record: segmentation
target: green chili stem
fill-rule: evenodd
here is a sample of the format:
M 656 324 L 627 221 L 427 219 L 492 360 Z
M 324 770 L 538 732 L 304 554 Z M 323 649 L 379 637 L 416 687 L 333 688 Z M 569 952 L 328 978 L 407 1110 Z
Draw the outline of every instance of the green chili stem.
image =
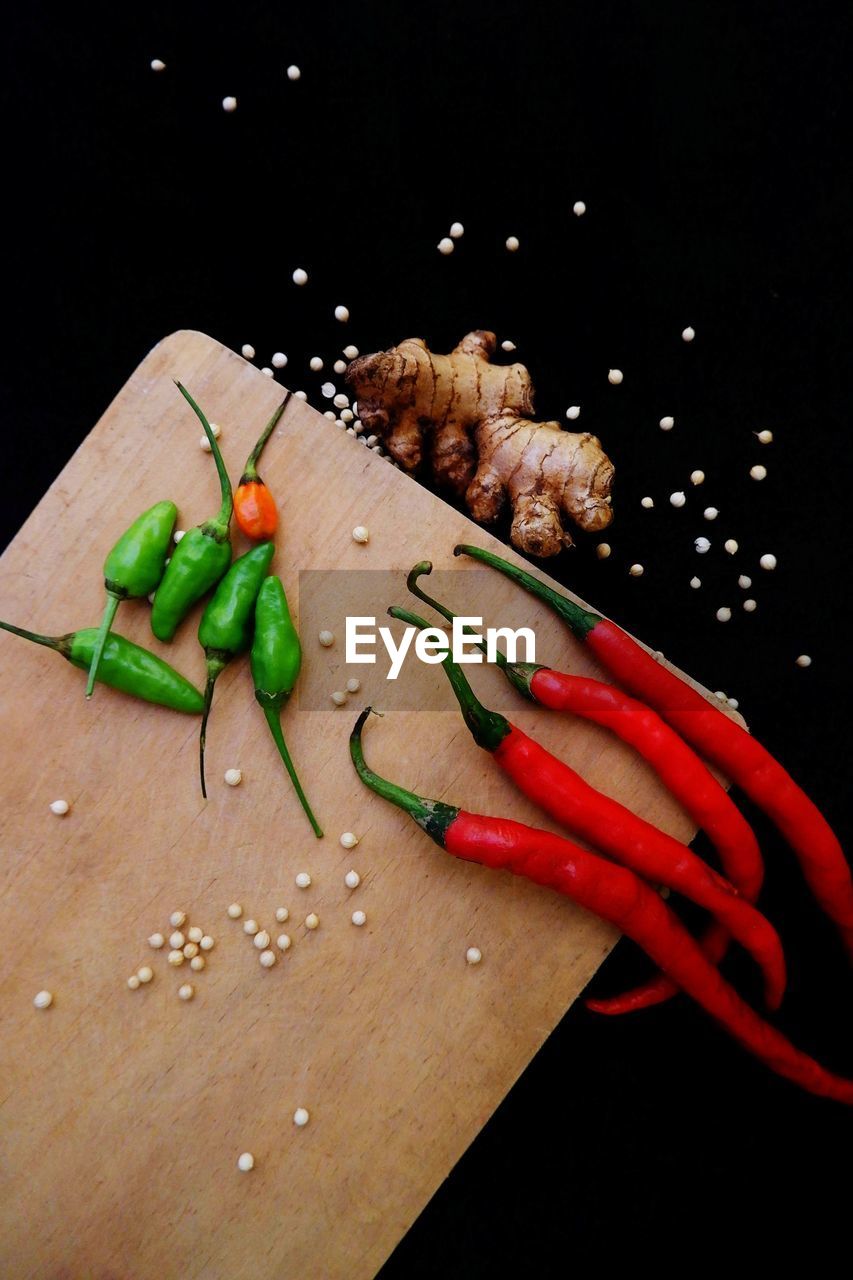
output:
M 492 753 L 510 731 L 511 726 L 507 720 L 498 713 L 487 710 L 475 695 L 460 666 L 453 661 L 449 649 L 441 661 L 450 682 L 467 724 L 477 744 Z M 423 619 L 403 608 L 392 606 L 387 610 L 391 616 L 424 630 L 430 626 Z
M 359 777 L 369 788 L 410 815 L 441 847 L 445 847 L 445 836 L 448 829 L 459 813 L 459 808 L 422 797 L 381 777 L 367 766 L 364 758 L 361 735 L 364 723 L 373 710 L 369 705 L 360 714 L 350 736 L 350 754 Z
M 207 677 L 204 694 L 204 702 L 199 741 L 199 772 L 202 795 L 207 798 L 205 774 L 205 753 L 207 724 L 211 709 L 216 681 L 232 656 L 224 653 L 216 652 L 214 656 L 207 650 L 206 657 Z
M 35 633 L 0 620 L 0 628 L 40 645 L 48 647 L 68 657 L 70 636 L 53 637 Z
M 428 575 L 432 573 L 433 566 L 431 561 L 421 561 L 411 569 L 407 577 L 407 587 L 410 592 L 434 609 L 451 623 L 455 620 L 456 615 L 448 608 L 428 595 L 423 590 L 418 584 L 418 578 L 423 575 Z M 495 660 L 500 667 L 505 670 L 507 666 L 507 659 L 503 652 L 495 647 Z M 484 641 L 477 641 L 476 646 L 484 655 L 487 651 Z M 474 634 L 473 628 L 467 626 L 463 629 L 468 633 Z
M 582 640 L 602 620 L 601 616 L 586 610 L 566 597 L 558 593 L 535 577 L 519 567 L 484 549 L 467 544 L 454 546 L 454 556 L 466 555 L 495 569 L 547 604 L 565 621 L 577 638 Z
M 199 406 L 181 382 L 176 380 L 176 386 L 187 401 L 201 422 L 212 451 L 221 487 L 222 503 L 219 513 L 211 523 L 217 524 L 227 529 L 230 524 L 233 511 L 233 496 L 231 484 L 218 444 L 205 415 Z
M 317 838 L 321 838 L 324 834 L 311 808 L 300 782 L 285 742 L 280 722 L 281 702 L 262 702 L 261 705 L 280 755 L 305 813 Z
M 240 484 L 258 480 L 257 466 L 260 456 L 270 436 L 278 423 L 292 395 L 288 390 L 285 398 L 275 411 L 272 417 L 261 434 L 247 460 Z
M 111 629 L 117 610 L 122 598 L 113 592 L 107 591 L 107 598 L 89 670 L 85 695 L 87 699 L 91 698 L 99 666 L 108 635 Z

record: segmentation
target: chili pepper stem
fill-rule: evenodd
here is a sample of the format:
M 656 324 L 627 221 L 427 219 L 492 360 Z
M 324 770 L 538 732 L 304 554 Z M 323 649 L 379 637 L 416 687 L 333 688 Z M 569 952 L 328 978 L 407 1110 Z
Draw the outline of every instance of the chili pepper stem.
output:
M 57 637 L 47 636 L 24 629 L 7 622 L 0 620 L 0 628 L 32 642 L 49 648 L 60 653 L 67 659 L 70 655 L 72 635 L 68 635 Z
M 104 647 L 115 617 L 117 609 L 123 598 L 119 594 L 108 590 L 104 611 L 99 629 L 91 664 L 89 670 L 85 695 L 87 699 L 91 698 Z
M 586 610 L 566 597 L 559 594 L 531 574 L 491 552 L 469 544 L 461 544 L 454 547 L 454 556 L 465 555 L 488 565 L 512 580 L 538 598 L 544 601 L 565 621 L 577 638 L 582 639 L 602 620 L 601 616 Z
M 261 454 L 270 436 L 277 425 L 291 397 L 289 390 L 284 399 L 275 411 L 273 415 L 261 434 L 247 460 L 244 471 L 239 483 L 243 484 L 258 481 L 257 464 Z
M 350 736 L 350 754 L 357 773 L 362 781 L 372 790 L 410 815 L 437 844 L 444 849 L 447 830 L 459 815 L 459 808 L 441 802 L 421 797 L 383 778 L 368 767 L 364 758 L 362 743 L 362 728 L 371 713 L 381 715 L 368 705 L 360 714 Z
M 466 722 L 478 746 L 493 753 L 510 731 L 509 722 L 500 714 L 487 710 L 477 698 L 459 665 L 454 661 L 448 651 L 441 660 Z M 398 606 L 388 608 L 389 615 L 423 630 L 428 629 L 429 624 L 416 615 Z
M 270 700 L 258 699 L 266 718 L 275 743 L 301 805 L 317 838 L 322 838 L 324 834 L 312 810 L 298 777 L 284 738 L 280 722 L 281 707 L 285 697 L 281 696 Z
M 212 520 L 205 522 L 209 526 L 216 526 L 227 531 L 233 512 L 233 495 L 230 480 L 216 439 L 202 410 L 179 380 L 176 385 L 199 419 L 209 442 L 220 482 L 222 502 L 218 515 Z
M 203 798 L 207 798 L 205 774 L 205 756 L 206 734 L 207 725 L 212 703 L 216 681 L 230 659 L 232 655 L 208 650 L 206 654 L 207 677 L 204 694 L 204 703 L 199 740 L 199 773 L 201 789 Z

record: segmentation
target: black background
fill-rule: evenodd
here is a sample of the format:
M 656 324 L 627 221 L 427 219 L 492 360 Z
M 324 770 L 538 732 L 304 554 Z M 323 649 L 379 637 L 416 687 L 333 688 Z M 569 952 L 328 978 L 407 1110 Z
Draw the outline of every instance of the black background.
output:
M 587 539 L 548 569 L 709 685 L 737 697 L 752 728 L 808 787 L 843 836 L 851 836 L 848 688 L 850 401 L 850 165 L 842 128 L 852 47 L 848 5 L 569 2 L 563 5 L 266 4 L 29 4 L 6 16 L 2 77 L 5 173 L 2 532 L 7 541 L 149 347 L 174 328 L 199 327 L 234 348 L 251 341 L 262 364 L 279 348 L 290 356 L 285 382 L 325 408 L 306 360 L 317 352 L 330 364 L 347 341 L 371 351 L 417 333 L 444 351 L 472 326 L 513 338 L 534 376 L 541 418 L 582 405 L 581 427 L 599 432 L 618 469 L 611 560 L 598 562 Z M 563 1274 L 614 1263 L 672 1268 L 746 1256 L 766 1267 L 804 1251 L 815 1270 L 833 1245 L 847 1252 L 850 1114 L 772 1077 L 684 1001 L 625 1020 L 599 1021 L 578 1005 L 567 1016 L 386 1265 L 382 1278 Z M 849 970 L 831 929 L 815 910 L 786 847 L 748 805 L 767 856 L 768 882 L 762 901 L 788 944 L 792 984 L 778 1024 L 827 1064 L 852 1074 Z M 646 972 L 644 960 L 624 943 L 594 979 L 594 992 L 615 991 Z M 696 466 L 708 479 L 678 512 L 666 500 Z M 448 259 L 434 248 L 456 218 L 467 232 Z M 754 996 L 752 968 L 733 954 L 725 971 Z M 691 546 L 700 532 L 715 542 L 704 559 Z M 774 575 L 757 568 L 762 551 L 779 557 Z M 770 470 L 763 485 L 747 477 L 757 460 Z M 340 301 L 353 313 L 346 327 L 330 316 Z M 297 264 L 311 273 L 306 289 L 290 283 Z M 776 442 L 762 449 L 752 433 L 768 426 Z M 707 502 L 722 512 L 712 527 L 700 515 Z M 720 604 L 734 607 L 729 625 L 714 621 Z M 741 544 L 733 560 L 721 551 L 726 536 Z M 625 371 L 622 387 L 607 384 L 612 365 Z M 240 100 L 231 116 L 219 107 L 226 93 Z M 753 574 L 750 594 L 736 587 L 739 572 Z M 742 613 L 744 594 L 758 598 L 757 613 Z M 303 68 L 298 84 L 284 76 L 289 62 Z M 511 233 L 522 241 L 515 256 L 502 247 Z M 667 435 L 656 424 L 669 412 L 677 424 Z

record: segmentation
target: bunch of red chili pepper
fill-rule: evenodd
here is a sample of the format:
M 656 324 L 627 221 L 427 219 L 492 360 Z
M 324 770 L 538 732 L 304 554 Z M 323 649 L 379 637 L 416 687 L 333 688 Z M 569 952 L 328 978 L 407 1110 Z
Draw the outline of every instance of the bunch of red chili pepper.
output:
M 639 751 L 715 844 L 725 876 L 717 873 L 688 848 L 586 783 L 577 773 L 496 712 L 484 708 L 448 649 L 441 663 L 476 743 L 488 751 L 523 793 L 598 852 L 588 852 L 559 837 L 507 819 L 476 816 L 441 802 L 427 800 L 379 777 L 365 764 L 360 736 L 370 708 L 361 714 L 351 737 L 351 753 L 357 772 L 368 786 L 409 813 L 439 845 L 452 854 L 495 868 L 504 868 L 555 889 L 614 924 L 646 951 L 662 972 L 643 987 L 611 1000 L 587 1001 L 589 1008 L 612 1015 L 657 1004 L 680 990 L 690 995 L 743 1045 L 775 1071 L 812 1092 L 853 1105 L 853 1081 L 834 1075 L 795 1047 L 742 999 L 717 970 L 731 937 L 747 949 L 763 971 L 767 1007 L 777 1009 L 785 989 L 785 964 L 780 939 L 771 924 L 754 906 L 764 877 L 761 853 L 751 828 L 699 756 L 718 766 L 772 818 L 794 850 L 810 887 L 853 954 L 853 880 L 840 844 L 825 819 L 779 763 L 750 734 L 654 658 L 626 633 L 492 552 L 463 545 L 454 549 L 498 569 L 554 610 L 628 692 L 598 681 L 496 656 L 503 673 L 521 694 L 545 707 L 580 715 L 608 728 Z M 712 922 L 700 944 L 693 938 L 659 894 L 659 886 L 671 887 L 710 913 Z M 417 580 L 432 568 L 424 561 L 409 573 L 408 588 L 451 622 L 455 615 L 424 592 Z M 393 607 L 389 614 L 421 629 L 430 625 L 405 609 Z
M 212 427 L 188 391 L 180 383 L 176 384 L 203 426 L 220 482 L 221 502 L 218 514 L 184 534 L 168 558 L 178 512 L 174 502 L 160 501 L 136 519 L 111 550 L 104 565 L 106 604 L 100 626 L 57 637 L 40 635 L 0 621 L 1 628 L 57 651 L 88 673 L 86 696 L 91 697 L 96 680 L 153 703 L 202 717 L 199 744 L 199 768 L 202 793 L 206 796 L 204 761 L 206 733 L 216 680 L 228 663 L 250 648 L 256 699 L 263 709 L 279 753 L 316 836 L 323 834 L 301 787 L 283 737 L 280 713 L 296 682 L 301 664 L 301 647 L 280 579 L 267 575 L 274 552 L 272 540 L 278 520 L 275 502 L 257 471 L 258 460 L 289 399 L 289 393 L 268 422 L 249 458 L 235 495 Z M 152 595 L 151 628 L 157 640 L 170 643 L 191 607 L 213 590 L 199 624 L 198 638 L 204 650 L 207 676 L 204 695 L 187 679 L 154 654 L 111 631 L 119 603 Z M 233 515 L 244 534 L 260 544 L 232 562 L 230 527 Z

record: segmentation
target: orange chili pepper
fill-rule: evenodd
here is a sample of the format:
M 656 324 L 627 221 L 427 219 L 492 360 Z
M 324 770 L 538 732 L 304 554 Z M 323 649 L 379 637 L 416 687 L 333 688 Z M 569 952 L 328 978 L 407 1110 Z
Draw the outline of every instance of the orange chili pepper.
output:
M 247 537 L 258 541 L 271 539 L 277 529 L 278 515 L 275 500 L 257 471 L 257 464 L 261 453 L 268 439 L 279 420 L 290 397 L 290 392 L 277 409 L 262 433 L 248 458 L 241 480 L 234 494 L 234 513 L 238 526 Z

